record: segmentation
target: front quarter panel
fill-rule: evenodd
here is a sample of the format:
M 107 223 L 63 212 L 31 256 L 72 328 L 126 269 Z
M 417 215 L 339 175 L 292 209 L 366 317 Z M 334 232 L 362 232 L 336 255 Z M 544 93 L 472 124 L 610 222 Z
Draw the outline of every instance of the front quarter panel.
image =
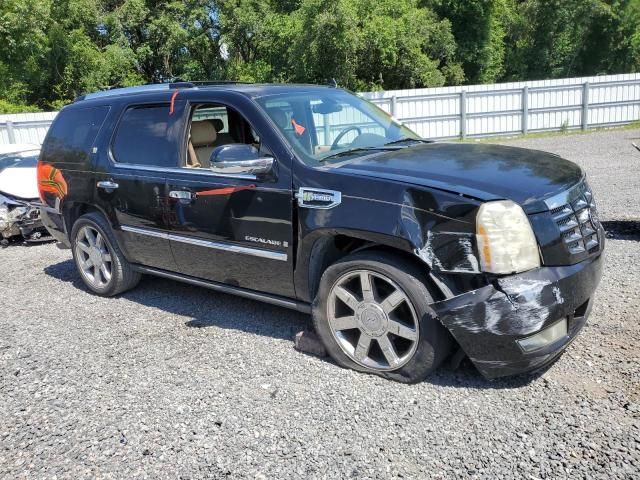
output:
M 296 191 L 301 187 L 338 191 L 343 198 L 339 206 L 325 210 L 298 206 L 299 242 L 298 260 L 295 277 L 298 296 L 305 301 L 311 301 L 313 296 L 313 264 L 319 260 L 313 256 L 323 239 L 343 235 L 403 251 L 416 257 L 432 272 L 447 274 L 456 273 L 479 274 L 479 264 L 475 247 L 475 216 L 480 202 L 470 198 L 438 190 L 412 186 L 404 183 L 340 173 L 337 169 L 320 170 L 302 166 L 302 172 L 294 178 L 294 187 Z

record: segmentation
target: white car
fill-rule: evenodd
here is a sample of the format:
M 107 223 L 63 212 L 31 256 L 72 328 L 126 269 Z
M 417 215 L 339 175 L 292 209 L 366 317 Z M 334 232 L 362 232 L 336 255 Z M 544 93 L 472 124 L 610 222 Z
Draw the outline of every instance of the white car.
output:
M 39 241 L 47 234 L 42 225 L 37 204 L 39 197 L 37 183 L 37 160 L 39 155 L 40 147 L 28 144 L 12 144 L 8 145 L 0 145 L 0 241 L 4 247 L 10 238 L 20 236 L 29 241 Z
M 33 144 L 28 144 L 0 144 L 0 155 L 2 155 L 19 152 L 23 152 L 31 150 L 39 150 L 40 146 Z

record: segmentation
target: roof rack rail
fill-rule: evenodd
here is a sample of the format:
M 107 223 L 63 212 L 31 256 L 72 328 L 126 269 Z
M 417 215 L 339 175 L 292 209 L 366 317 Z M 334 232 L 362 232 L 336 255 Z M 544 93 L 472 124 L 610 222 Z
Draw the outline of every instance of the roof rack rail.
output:
M 149 84 L 131 87 L 115 88 L 108 90 L 84 94 L 75 98 L 75 102 L 84 100 L 136 93 L 152 92 L 173 89 L 178 89 L 197 88 L 201 86 L 230 85 L 237 84 L 248 84 L 249 82 L 218 80 L 196 81 L 186 81 L 179 80 L 169 83 Z
M 191 88 L 196 88 L 196 86 L 194 82 L 186 81 L 177 81 L 169 83 L 169 87 L 170 89 Z
M 232 80 L 205 80 L 203 81 L 195 81 L 175 82 L 182 84 L 193 85 L 194 87 L 203 86 L 228 85 L 239 84 L 250 84 L 251 82 L 238 81 Z
M 168 84 L 148 84 L 146 85 L 118 88 L 85 94 L 77 97 L 75 101 L 87 100 L 91 99 L 108 97 L 136 93 L 152 92 L 157 91 L 168 90 L 171 86 Z

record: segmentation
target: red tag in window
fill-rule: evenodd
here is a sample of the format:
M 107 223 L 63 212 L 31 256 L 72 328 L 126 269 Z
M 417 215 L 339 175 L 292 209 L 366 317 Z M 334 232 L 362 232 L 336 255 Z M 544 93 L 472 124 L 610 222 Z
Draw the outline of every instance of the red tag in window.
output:
M 292 126 L 293 125 L 295 132 L 298 136 L 302 136 L 304 133 L 306 129 L 302 125 L 298 124 L 292 117 L 291 122 Z

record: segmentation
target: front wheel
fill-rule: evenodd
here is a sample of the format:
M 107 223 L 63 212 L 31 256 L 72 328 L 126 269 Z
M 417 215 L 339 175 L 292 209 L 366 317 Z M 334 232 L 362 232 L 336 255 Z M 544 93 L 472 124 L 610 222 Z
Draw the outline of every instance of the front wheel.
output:
M 71 237 L 73 257 L 78 271 L 85 285 L 96 294 L 103 296 L 111 296 L 116 295 L 132 288 L 139 282 L 141 276 L 138 272 L 134 271 L 120 250 L 108 224 L 99 213 L 90 213 L 80 217 L 73 225 Z
M 429 304 L 433 302 L 425 275 L 411 263 L 384 252 L 371 251 L 350 255 L 330 266 L 323 275 L 313 308 L 314 325 L 328 352 L 337 363 L 344 367 L 375 374 L 404 383 L 414 383 L 422 380 L 431 372 L 439 366 L 450 350 L 450 336 L 437 319 Z

